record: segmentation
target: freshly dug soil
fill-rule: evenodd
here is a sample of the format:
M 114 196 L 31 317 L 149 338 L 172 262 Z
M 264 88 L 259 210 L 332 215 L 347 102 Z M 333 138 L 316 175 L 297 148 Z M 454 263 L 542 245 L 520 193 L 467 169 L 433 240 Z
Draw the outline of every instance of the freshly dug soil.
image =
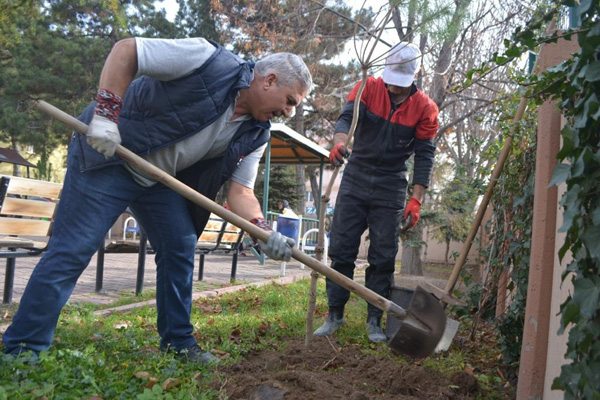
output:
M 220 369 L 221 375 L 212 383 L 215 389 L 225 391 L 230 399 L 259 400 L 305 400 L 309 399 L 330 400 L 336 399 L 353 400 L 394 399 L 474 399 L 480 391 L 477 382 L 473 376 L 465 372 L 458 372 L 448 378 L 424 368 L 418 360 L 398 363 L 393 356 L 389 359 L 373 355 L 363 354 L 357 346 L 353 345 L 340 346 L 333 338 L 314 337 L 310 347 L 305 347 L 304 338 L 292 339 L 286 347 L 247 355 L 240 363 Z

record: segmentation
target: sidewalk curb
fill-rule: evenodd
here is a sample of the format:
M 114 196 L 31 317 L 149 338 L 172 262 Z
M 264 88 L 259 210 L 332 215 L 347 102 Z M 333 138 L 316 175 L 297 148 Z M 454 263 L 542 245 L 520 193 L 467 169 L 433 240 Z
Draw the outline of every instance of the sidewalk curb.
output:
M 284 285 L 293 283 L 310 277 L 310 274 L 301 273 L 279 278 L 275 278 L 257 282 L 215 289 L 212 289 L 194 293 L 192 295 L 192 301 L 201 298 L 209 298 L 238 291 L 250 287 L 259 287 L 274 283 Z M 147 306 L 156 306 L 156 299 L 138 303 L 134 303 L 122 306 L 104 309 L 93 312 L 93 315 L 98 316 L 102 316 L 111 314 L 115 312 L 129 311 L 130 310 Z

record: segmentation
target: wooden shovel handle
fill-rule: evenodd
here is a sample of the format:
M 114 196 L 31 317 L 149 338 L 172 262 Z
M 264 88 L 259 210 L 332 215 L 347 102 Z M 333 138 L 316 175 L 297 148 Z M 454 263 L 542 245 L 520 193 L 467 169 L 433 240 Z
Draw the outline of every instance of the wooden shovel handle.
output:
M 116 150 L 116 154 L 122 159 L 140 170 L 156 181 L 161 183 L 193 202 L 247 232 L 252 236 L 265 242 L 269 239 L 269 233 L 221 206 L 148 162 L 123 146 L 119 145 Z M 329 278 L 348 290 L 356 294 L 368 302 L 400 319 L 406 318 L 407 314 L 406 310 L 389 300 L 352 280 L 299 250 L 296 248 L 292 248 L 292 257 L 316 271 Z M 39 100 L 34 103 L 39 109 L 53 118 L 62 122 L 71 128 L 85 135 L 88 128 L 86 124 L 44 101 Z

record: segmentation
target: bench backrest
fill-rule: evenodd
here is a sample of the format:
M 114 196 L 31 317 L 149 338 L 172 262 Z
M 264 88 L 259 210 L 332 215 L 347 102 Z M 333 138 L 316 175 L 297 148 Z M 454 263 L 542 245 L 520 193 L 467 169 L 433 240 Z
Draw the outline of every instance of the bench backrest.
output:
M 211 214 L 205 228 L 199 238 L 197 248 L 202 251 L 215 251 L 219 250 L 224 251 L 236 251 L 243 236 L 243 231 L 234 225 L 225 221 L 215 214 Z
M 44 237 L 50 236 L 55 210 L 61 194 L 62 184 L 12 176 L 0 175 L 0 235 Z

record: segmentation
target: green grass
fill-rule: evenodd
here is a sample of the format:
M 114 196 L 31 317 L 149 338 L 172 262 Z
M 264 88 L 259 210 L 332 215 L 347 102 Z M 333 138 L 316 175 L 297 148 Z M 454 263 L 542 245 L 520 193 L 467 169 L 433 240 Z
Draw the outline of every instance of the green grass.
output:
M 55 340 L 50 350 L 42 353 L 38 364 L 30 365 L 3 355 L 0 361 L 0 399 L 89 399 L 95 396 L 105 399 L 220 399 L 224 396 L 208 386 L 213 377 L 212 369 L 181 363 L 171 355 L 158 352 L 159 339 L 156 329 L 156 310 L 152 307 L 137 308 L 130 311 L 95 317 L 93 311 L 99 307 L 82 304 L 69 304 L 64 309 L 55 334 Z M 305 280 L 286 286 L 273 284 L 260 288 L 251 288 L 214 298 L 194 301 L 192 316 L 196 338 L 202 347 L 212 351 L 227 363 L 235 363 L 251 351 L 284 346 L 287 339 L 293 337 L 304 337 L 309 287 L 309 281 Z M 358 344 L 364 351 L 391 358 L 391 352 L 387 347 L 368 343 L 364 328 L 367 303 L 353 295 L 347 307 L 347 327 L 335 335 L 342 344 Z M 425 366 L 448 374 L 466 364 L 463 354 L 452 352 L 449 356 L 426 362 Z M 319 279 L 315 325 L 320 324 L 327 309 L 323 279 Z M 399 357 L 394 357 L 399 362 L 407 362 Z

